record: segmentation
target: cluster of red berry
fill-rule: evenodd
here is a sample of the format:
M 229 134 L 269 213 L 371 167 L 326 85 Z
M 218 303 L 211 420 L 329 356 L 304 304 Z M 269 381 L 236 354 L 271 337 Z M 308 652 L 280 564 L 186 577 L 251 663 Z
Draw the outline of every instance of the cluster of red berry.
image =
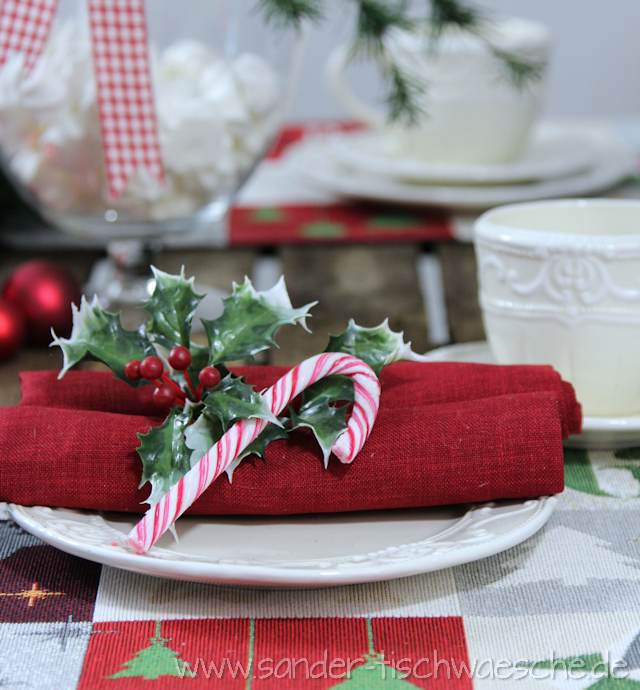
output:
M 220 382 L 220 374 L 217 368 L 212 366 L 203 367 L 198 376 L 199 385 L 195 388 L 188 370 L 192 362 L 192 357 L 189 349 L 183 346 L 175 346 L 169 353 L 168 362 L 173 370 L 182 372 L 188 389 L 186 393 L 179 385 L 164 369 L 163 361 L 155 355 L 151 355 L 142 360 L 131 360 L 124 368 L 125 375 L 130 381 L 148 380 L 155 386 L 152 396 L 154 403 L 161 407 L 169 407 L 176 403 L 183 404 L 189 396 L 191 400 L 200 401 L 204 389 L 214 387 Z

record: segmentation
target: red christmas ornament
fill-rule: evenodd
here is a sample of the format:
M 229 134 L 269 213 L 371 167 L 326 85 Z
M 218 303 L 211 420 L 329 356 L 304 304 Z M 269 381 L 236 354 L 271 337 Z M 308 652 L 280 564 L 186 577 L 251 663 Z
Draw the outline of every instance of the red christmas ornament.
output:
M 27 337 L 31 343 L 45 344 L 51 341 L 50 331 L 52 327 L 58 336 L 66 336 L 70 333 L 72 324 L 71 303 L 79 304 L 81 295 L 79 285 L 66 270 L 50 262 L 38 260 L 33 260 L 20 265 L 11 275 L 3 287 L 2 296 L 20 310 L 24 316 Z
M 0 361 L 10 358 L 18 351 L 23 342 L 25 334 L 25 328 L 24 319 L 20 311 L 12 304 L 6 300 L 0 298 Z

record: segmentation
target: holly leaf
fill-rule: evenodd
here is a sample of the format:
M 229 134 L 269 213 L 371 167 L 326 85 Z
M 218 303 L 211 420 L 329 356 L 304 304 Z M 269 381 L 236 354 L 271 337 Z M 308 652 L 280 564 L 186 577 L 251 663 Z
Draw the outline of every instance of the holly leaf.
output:
M 346 429 L 346 406 L 336 406 L 331 404 L 328 398 L 320 396 L 316 399 L 312 399 L 302 405 L 298 411 L 292 409 L 290 413 L 292 430 L 305 427 L 311 429 L 322 450 L 324 464 L 327 468 L 331 449 L 337 439 Z
M 286 439 L 288 435 L 284 426 L 277 426 L 270 423 L 250 445 L 245 448 L 229 466 L 226 470 L 230 483 L 233 478 L 233 473 L 239 464 L 247 457 L 253 455 L 263 458 L 267 447 L 273 440 Z M 281 418 L 279 423 L 284 424 L 286 418 Z
M 247 384 L 239 377 L 228 374 L 218 385 L 208 393 L 204 399 L 206 414 L 217 418 L 224 430 L 228 429 L 232 422 L 239 419 L 258 418 L 266 420 L 275 425 L 280 423 L 262 397 L 253 387 Z
M 282 277 L 273 288 L 267 291 L 256 291 L 249 279 L 245 278 L 244 284 L 239 285 L 234 282 L 232 294 L 224 300 L 224 312 L 217 320 L 203 320 L 209 343 L 209 364 L 214 365 L 224 362 L 251 358 L 259 353 L 276 345 L 274 338 L 281 326 L 299 324 L 306 328 L 306 319 L 309 315 L 309 309 L 316 303 L 311 303 L 297 309 L 293 308 Z
M 192 450 L 191 459 L 192 466 L 217 442 L 224 432 L 220 419 L 213 418 L 206 413 L 200 415 L 196 421 L 188 427 L 185 433 L 185 439 L 187 447 Z M 263 457 L 267 446 L 273 441 L 287 437 L 287 432 L 283 427 L 270 424 L 263 431 L 249 446 L 242 451 L 226 470 L 229 480 L 232 481 L 233 472 L 243 459 L 251 455 Z M 286 420 L 282 419 L 281 424 Z
M 336 407 L 337 402 L 349 403 L 353 401 L 354 397 L 353 383 L 348 377 L 336 375 L 322 379 L 307 389 L 303 394 L 303 403 L 298 411 L 290 410 L 292 429 L 304 427 L 311 429 L 322 450 L 325 467 L 327 466 L 331 449 L 339 436 L 346 428 L 346 406 Z
M 286 439 L 288 436 L 287 430 L 283 427 L 287 420 L 283 417 L 279 421 L 281 425 L 279 426 L 271 424 L 264 429 L 261 433 L 239 456 L 240 460 L 251 455 L 255 455 L 262 458 L 264 456 L 267 446 L 272 442 L 276 440 Z
M 151 485 L 151 492 L 146 502 L 151 505 L 157 502 L 191 467 L 191 452 L 185 442 L 185 430 L 189 422 L 190 414 L 189 409 L 174 409 L 168 416 L 161 426 L 153 427 L 145 434 L 138 434 L 140 444 L 137 450 L 143 466 L 140 487 L 149 481 Z
M 404 343 L 403 332 L 395 332 L 390 329 L 387 318 L 379 326 L 368 328 L 357 325 L 352 318 L 348 324 L 347 328 L 342 334 L 330 337 L 326 352 L 345 352 L 359 358 L 371 366 L 375 373 L 379 374 L 384 367 L 396 361 L 402 360 L 419 361 L 428 361 L 427 357 L 416 353 L 411 350 L 411 343 Z
M 352 380 L 345 376 L 335 375 L 320 380 L 305 390 L 303 394 L 303 401 L 307 403 L 314 400 L 316 403 L 325 402 L 336 402 L 340 401 L 347 402 L 353 402 L 354 398 L 354 392 Z
M 185 431 L 185 442 L 188 448 L 192 451 L 190 461 L 192 467 L 220 438 L 225 433 L 221 423 L 217 418 L 212 417 L 205 413 L 202 413 L 193 424 L 189 425 Z
M 59 346 L 63 354 L 63 366 L 59 374 L 59 378 L 63 377 L 69 369 L 84 359 L 89 358 L 101 361 L 111 368 L 117 376 L 124 379 L 124 367 L 131 359 L 141 359 L 150 354 L 156 354 L 151 342 L 142 331 L 129 331 L 122 327 L 119 315 L 103 309 L 96 297 L 90 303 L 82 296 L 80 308 L 72 304 L 73 326 L 69 338 L 59 338 L 52 329 L 53 338 L 51 346 Z
M 176 345 L 190 346 L 191 327 L 195 312 L 204 295 L 199 295 L 194 288 L 194 278 L 186 279 L 183 266 L 179 275 L 171 275 L 151 266 L 155 282 L 155 288 L 150 298 L 145 304 L 145 308 L 150 317 L 146 325 L 146 330 L 153 342 L 157 343 L 168 349 Z

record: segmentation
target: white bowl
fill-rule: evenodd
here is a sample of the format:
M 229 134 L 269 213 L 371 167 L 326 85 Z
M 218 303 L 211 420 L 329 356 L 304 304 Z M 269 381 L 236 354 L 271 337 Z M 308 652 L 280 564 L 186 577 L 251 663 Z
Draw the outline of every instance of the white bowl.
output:
M 595 199 L 550 201 L 504 206 L 485 213 L 475 224 L 475 242 L 479 273 L 480 299 L 487 336 L 496 360 L 500 363 L 549 363 L 574 384 L 585 413 L 592 416 L 628 415 L 640 412 L 640 232 L 640 201 Z

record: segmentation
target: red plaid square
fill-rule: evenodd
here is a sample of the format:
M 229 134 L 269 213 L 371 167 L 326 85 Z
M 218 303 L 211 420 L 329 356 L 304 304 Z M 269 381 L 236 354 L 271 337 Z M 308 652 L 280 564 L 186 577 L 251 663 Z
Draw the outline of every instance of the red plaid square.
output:
M 12 54 L 22 54 L 24 58 L 24 66 L 28 71 L 33 68 L 42 52 L 46 43 L 55 14 L 57 6 L 57 0 L 3 0 L 0 4 L 0 65 L 3 65 Z
M 158 135 L 154 96 L 149 61 L 144 0 L 89 0 L 89 13 L 104 156 L 111 197 L 117 198 L 123 192 L 130 177 L 136 170 L 145 169 L 159 181 L 165 179 Z

